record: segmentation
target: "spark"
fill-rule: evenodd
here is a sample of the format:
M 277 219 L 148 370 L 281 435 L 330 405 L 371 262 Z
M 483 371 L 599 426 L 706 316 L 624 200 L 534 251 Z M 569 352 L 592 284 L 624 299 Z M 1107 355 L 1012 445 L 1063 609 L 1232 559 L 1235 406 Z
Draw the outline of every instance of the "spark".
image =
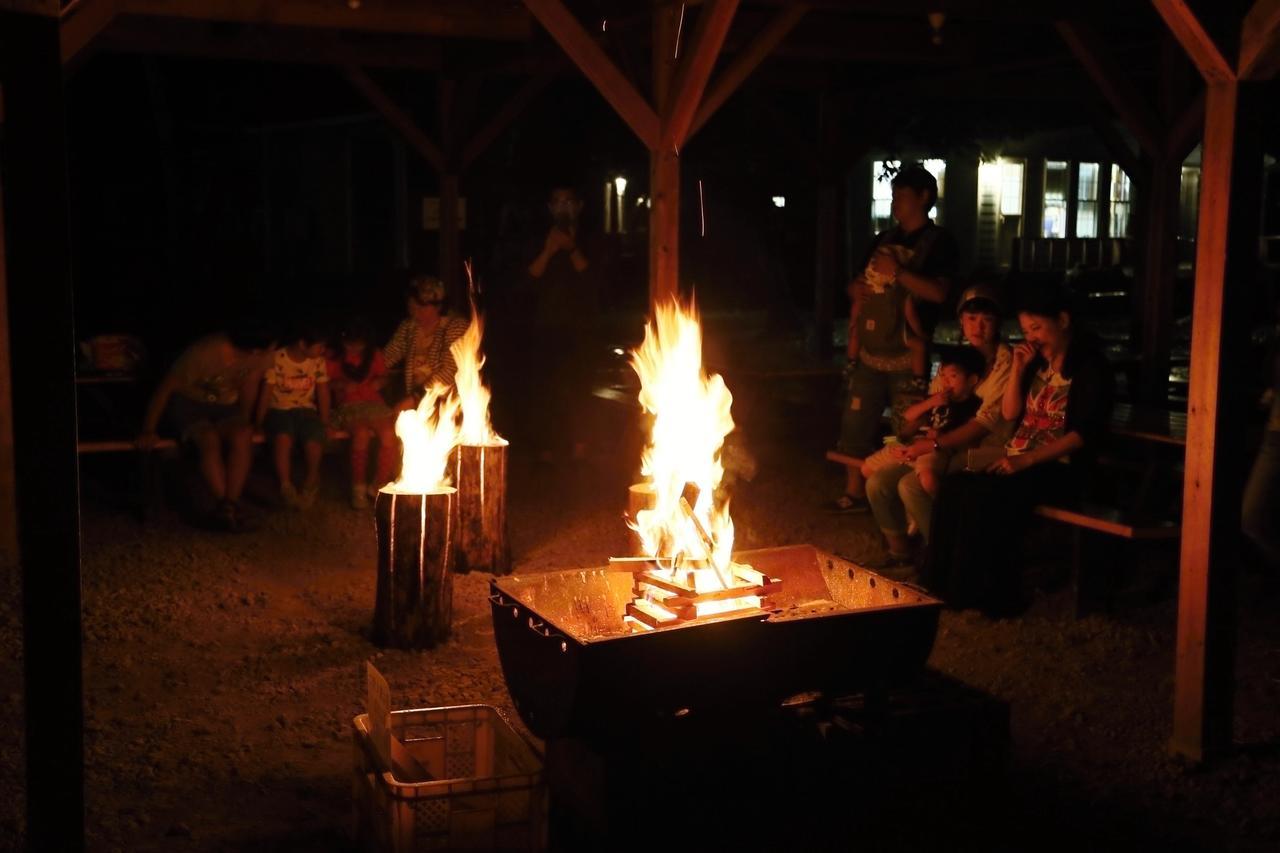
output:
M 682 3 L 680 13 L 677 29 L 673 59 L 678 60 L 680 51 L 681 36 L 685 14 L 685 4 Z
M 703 182 L 700 178 L 698 182 L 700 214 L 700 225 L 701 231 L 700 236 L 706 237 L 706 225 L 705 208 L 703 186 Z
M 607 32 L 607 19 L 601 19 L 601 32 Z

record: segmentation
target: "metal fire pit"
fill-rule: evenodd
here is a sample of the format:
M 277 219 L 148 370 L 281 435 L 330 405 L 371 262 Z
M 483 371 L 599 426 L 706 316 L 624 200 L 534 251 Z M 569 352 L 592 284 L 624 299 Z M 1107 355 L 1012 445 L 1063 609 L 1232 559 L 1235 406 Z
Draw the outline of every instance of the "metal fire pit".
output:
M 644 633 L 630 633 L 623 620 L 626 605 L 633 597 L 633 573 L 604 568 L 494 578 L 490 598 L 497 646 L 509 691 L 526 726 L 539 737 L 608 737 L 636 731 L 634 726 L 691 713 L 749 713 L 777 706 L 783 699 L 809 690 L 839 695 L 900 684 L 916 676 L 928 657 L 935 638 L 941 603 L 911 586 L 898 583 L 808 545 L 740 552 L 733 558 L 783 581 L 769 613 L 711 618 Z

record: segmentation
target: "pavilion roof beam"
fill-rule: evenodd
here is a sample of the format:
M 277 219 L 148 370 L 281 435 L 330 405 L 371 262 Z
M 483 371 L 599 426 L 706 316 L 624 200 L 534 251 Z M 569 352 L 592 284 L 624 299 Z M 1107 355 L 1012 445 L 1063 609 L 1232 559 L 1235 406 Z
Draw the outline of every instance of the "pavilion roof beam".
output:
M 1245 18 L 1241 33 L 1241 41 L 1239 61 L 1239 78 L 1246 80 L 1263 80 L 1271 78 L 1280 70 L 1280 0 L 1257 0 Z
M 80 0 L 62 18 L 60 24 L 60 38 L 61 56 L 64 66 L 73 61 L 114 19 L 117 13 L 117 0 Z
M 650 150 L 657 148 L 660 137 L 660 121 L 657 113 L 635 86 L 617 67 L 601 47 L 560 0 L 524 0 L 525 5 L 623 120 Z
M 118 0 L 118 13 L 218 21 L 370 31 L 514 41 L 526 41 L 531 33 L 529 17 L 519 10 L 502 5 L 463 0 L 429 3 L 397 3 L 386 0 L 365 0 L 354 9 L 345 3 L 308 0 L 161 0 Z
M 460 168 L 464 171 L 486 150 L 492 145 L 511 124 L 545 89 L 556 76 L 553 72 L 544 72 L 526 81 L 512 96 L 469 141 L 463 149 L 460 158 Z
M 1144 150 L 1152 156 L 1163 156 L 1165 150 L 1163 123 L 1134 87 L 1123 70 L 1112 62 L 1102 41 L 1091 28 L 1078 21 L 1055 21 L 1055 26 L 1063 40 Z
M 1153 6 L 1162 18 L 1175 38 L 1182 46 L 1208 84 L 1223 83 L 1235 83 L 1236 71 L 1231 62 L 1208 33 L 1197 16 L 1190 8 L 1186 0 L 1152 0 Z
M 741 86 L 752 73 L 778 46 L 802 19 L 810 7 L 808 3 L 797 3 L 779 10 L 748 45 L 740 51 L 707 89 L 686 137 L 694 135 Z
M 1205 110 L 1205 94 L 1202 89 L 1192 99 L 1171 125 L 1168 133 L 1166 155 L 1170 160 L 1181 163 L 1200 141 L 1203 133 Z
M 680 148 L 686 140 L 713 69 L 737 9 L 739 0 L 709 0 L 700 13 L 690 50 L 679 67 L 673 87 L 673 94 L 663 119 L 660 147 Z
M 342 68 L 345 75 L 352 84 L 404 139 L 412 147 L 438 172 L 442 173 L 446 170 L 447 162 L 443 151 L 414 121 L 412 117 L 402 108 L 362 69 L 354 65 L 347 65 Z

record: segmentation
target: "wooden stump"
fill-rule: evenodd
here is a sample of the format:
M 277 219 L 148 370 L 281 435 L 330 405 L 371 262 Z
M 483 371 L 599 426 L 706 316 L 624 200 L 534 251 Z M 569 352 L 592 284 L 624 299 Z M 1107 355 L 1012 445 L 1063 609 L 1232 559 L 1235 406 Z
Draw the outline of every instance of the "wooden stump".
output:
M 458 537 L 455 571 L 463 573 L 475 570 L 501 575 L 509 573 L 512 567 L 508 542 L 506 509 L 507 469 L 507 442 L 500 439 L 501 443 L 482 445 L 459 445 L 454 451 L 452 462 L 455 485 L 457 489 Z
M 379 646 L 412 649 L 430 648 L 450 636 L 452 614 L 452 577 L 456 548 L 455 511 L 456 493 L 453 487 L 426 494 L 401 493 L 385 488 L 377 494 L 375 513 L 378 548 L 378 567 L 373 638 Z

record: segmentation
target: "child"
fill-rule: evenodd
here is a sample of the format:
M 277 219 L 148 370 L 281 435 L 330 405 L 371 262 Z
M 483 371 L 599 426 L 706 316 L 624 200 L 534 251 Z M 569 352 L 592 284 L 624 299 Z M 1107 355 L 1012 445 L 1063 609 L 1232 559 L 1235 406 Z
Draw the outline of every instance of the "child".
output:
M 849 288 L 851 301 L 847 354 L 848 360 L 855 361 L 860 357 L 861 347 L 859 327 L 867 287 L 880 294 L 897 284 L 892 280 L 886 279 L 868 263 L 861 277 L 866 286 L 860 286 L 857 279 Z M 911 370 L 914 376 L 924 378 L 928 376 L 927 336 L 913 296 L 906 295 L 903 310 L 905 321 L 903 339 L 911 357 Z
M 394 415 L 380 394 L 386 383 L 388 370 L 381 351 L 372 345 L 373 333 L 369 323 L 355 318 L 343 332 L 338 357 L 328 360 L 327 369 L 335 405 L 334 420 L 339 427 L 347 429 L 351 436 L 351 506 L 356 509 L 367 508 L 369 495 L 391 480 L 398 447 L 394 432 Z M 371 440 L 376 434 L 378 445 L 374 482 L 367 482 L 368 453 Z
M 942 359 L 939 372 L 940 391 L 909 407 L 905 411 L 904 435 L 933 440 L 936 444 L 937 437 L 964 424 L 976 414 L 983 401 L 973 392 L 986 368 L 982 354 L 975 349 L 964 347 L 953 351 Z M 949 458 L 947 451 L 936 450 L 918 457 L 913 464 L 922 488 L 931 496 L 936 496 L 939 476 L 946 468 Z M 894 464 L 906 464 L 906 444 L 892 443 L 868 457 L 862 467 L 862 477 L 870 477 L 874 472 Z
M 326 367 L 324 338 L 313 326 L 295 333 L 287 346 L 276 351 L 272 363 L 263 377 L 264 387 L 259 399 L 256 420 L 257 426 L 265 428 L 271 447 L 283 503 L 290 508 L 306 509 L 313 504 L 318 492 L 319 467 L 328 429 L 330 409 L 329 375 Z M 303 446 L 306 469 L 301 493 L 295 488 L 290 472 L 292 447 L 296 441 Z

